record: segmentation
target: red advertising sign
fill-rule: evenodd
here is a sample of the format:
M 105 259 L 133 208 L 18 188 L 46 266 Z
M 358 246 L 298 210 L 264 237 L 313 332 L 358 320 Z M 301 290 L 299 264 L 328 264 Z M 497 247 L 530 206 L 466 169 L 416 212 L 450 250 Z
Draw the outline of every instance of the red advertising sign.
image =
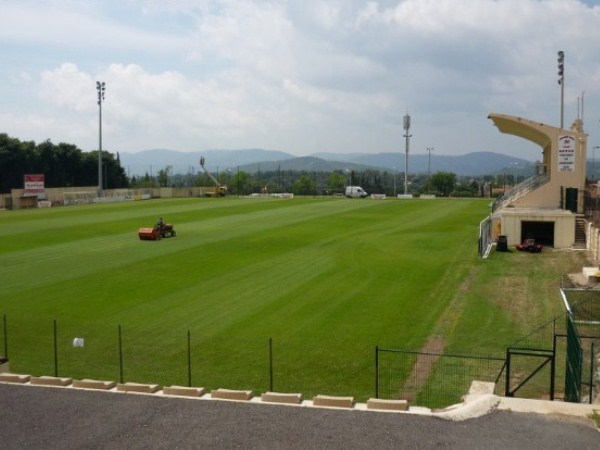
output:
M 24 196 L 39 196 L 45 194 L 45 178 L 44 174 L 24 174 Z

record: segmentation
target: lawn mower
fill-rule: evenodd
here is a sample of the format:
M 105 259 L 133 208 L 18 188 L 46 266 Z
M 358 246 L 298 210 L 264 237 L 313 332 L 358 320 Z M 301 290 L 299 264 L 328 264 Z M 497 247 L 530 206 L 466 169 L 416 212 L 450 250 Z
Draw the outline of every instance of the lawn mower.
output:
M 538 253 L 542 251 L 543 247 L 543 245 L 535 242 L 535 239 L 531 238 L 529 238 L 524 240 L 521 244 L 516 244 L 516 249 L 520 251 L 524 251 L 532 253 Z
M 176 237 L 176 232 L 172 224 L 158 224 L 151 228 L 150 227 L 140 228 L 138 234 L 140 240 L 159 240 L 162 238 Z

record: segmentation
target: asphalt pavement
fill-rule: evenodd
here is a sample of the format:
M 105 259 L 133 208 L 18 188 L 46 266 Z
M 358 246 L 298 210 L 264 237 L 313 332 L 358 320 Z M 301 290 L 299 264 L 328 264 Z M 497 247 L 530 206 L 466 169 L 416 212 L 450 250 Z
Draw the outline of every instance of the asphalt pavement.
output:
M 0 383 L 0 449 L 230 449 L 234 448 L 253 449 L 443 449 L 600 449 L 600 432 L 588 419 L 497 410 L 475 418 L 459 421 L 415 414 L 333 409 L 170 397 Z

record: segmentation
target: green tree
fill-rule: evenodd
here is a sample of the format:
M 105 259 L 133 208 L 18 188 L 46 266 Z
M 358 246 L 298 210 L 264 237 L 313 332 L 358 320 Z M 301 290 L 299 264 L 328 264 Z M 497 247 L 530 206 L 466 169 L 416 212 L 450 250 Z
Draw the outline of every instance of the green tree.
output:
M 449 172 L 437 172 L 431 176 L 430 181 L 431 186 L 443 196 L 449 196 L 454 189 L 456 181 L 456 174 Z
M 315 193 L 315 182 L 313 178 L 308 175 L 302 175 L 299 179 L 295 181 L 292 187 L 292 192 L 296 195 L 309 195 Z
M 329 176 L 326 182 L 326 188 L 331 191 L 338 191 L 343 192 L 345 184 L 345 179 L 344 175 L 338 172 L 332 172 Z
M 160 187 L 167 187 L 169 182 L 169 178 L 172 172 L 172 165 L 167 165 L 166 168 L 159 170 L 158 177 L 158 182 Z
M 47 140 L 37 145 L 33 142 L 22 142 L 3 133 L 0 133 L 0 192 L 8 192 L 12 189 L 23 187 L 23 176 L 27 174 L 40 173 L 45 175 L 45 187 L 94 186 L 98 184 L 98 151 L 83 152 L 72 144 L 62 143 L 56 145 Z M 120 164 L 120 160 L 107 152 L 103 152 L 103 185 L 112 188 L 126 187 L 128 183 L 127 178 Z

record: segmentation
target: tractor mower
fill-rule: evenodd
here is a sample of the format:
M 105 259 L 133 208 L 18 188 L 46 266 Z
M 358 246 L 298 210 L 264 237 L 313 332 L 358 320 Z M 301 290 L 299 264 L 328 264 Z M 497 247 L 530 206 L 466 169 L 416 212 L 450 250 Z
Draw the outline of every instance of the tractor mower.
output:
M 543 247 L 543 245 L 535 242 L 535 239 L 531 238 L 526 238 L 521 244 L 517 244 L 516 247 L 517 250 L 522 251 L 533 253 L 538 253 L 542 251 Z
M 176 237 L 176 232 L 172 224 L 165 224 L 161 225 L 157 224 L 157 225 L 151 228 L 150 227 L 140 228 L 138 234 L 140 240 L 159 240 L 162 238 Z

